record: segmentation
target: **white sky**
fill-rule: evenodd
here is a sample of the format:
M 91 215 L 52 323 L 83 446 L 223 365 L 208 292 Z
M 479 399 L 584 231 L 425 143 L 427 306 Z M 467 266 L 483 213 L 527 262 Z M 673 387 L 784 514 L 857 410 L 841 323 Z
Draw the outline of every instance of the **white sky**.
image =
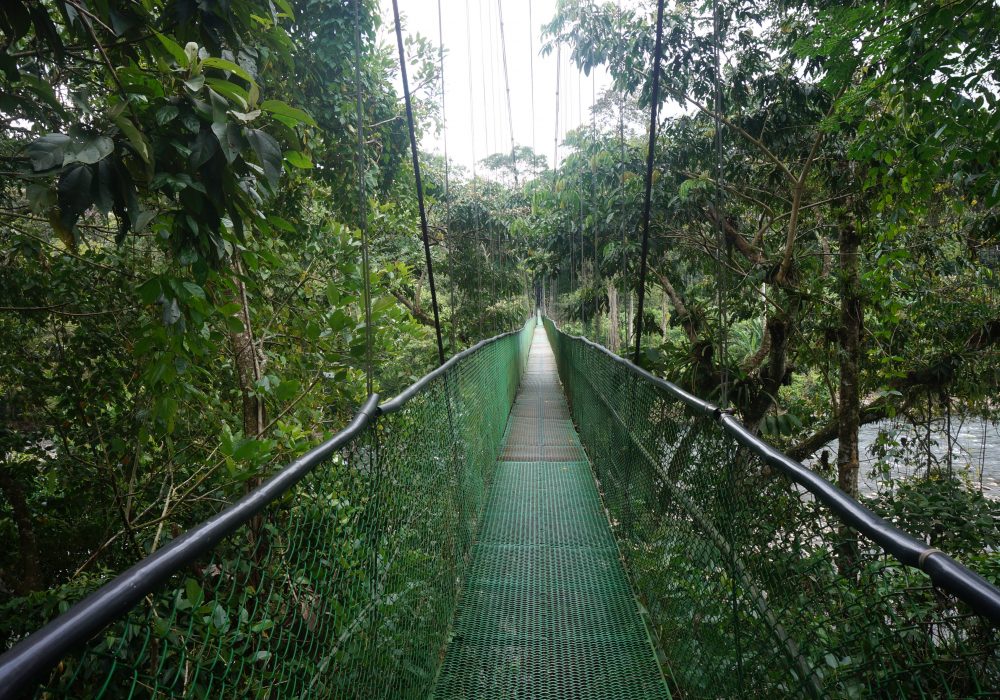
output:
M 500 11 L 502 15 L 510 84 L 510 99 L 516 145 L 532 147 L 552 164 L 556 126 L 556 53 L 541 56 L 542 26 L 553 18 L 557 0 L 465 0 L 440 0 L 443 17 L 446 134 L 426 134 L 421 148 L 442 153 L 446 135 L 449 160 L 470 170 L 474 163 L 493 153 L 510 151 L 511 141 L 500 34 Z M 559 124 L 560 144 L 564 134 L 590 118 L 591 101 L 612 83 L 603 68 L 586 77 L 572 65 L 564 48 L 560 75 Z M 439 42 L 438 0 L 398 0 L 406 34 L 422 34 L 436 46 Z M 384 40 L 394 46 L 391 0 L 382 0 Z M 560 145 L 560 161 L 566 150 Z M 470 105 L 470 78 L 473 98 Z

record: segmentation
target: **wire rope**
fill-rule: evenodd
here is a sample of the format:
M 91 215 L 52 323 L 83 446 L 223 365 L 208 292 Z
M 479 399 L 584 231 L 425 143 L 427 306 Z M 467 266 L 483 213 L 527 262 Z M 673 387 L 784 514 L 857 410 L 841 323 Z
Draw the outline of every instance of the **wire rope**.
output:
M 502 11 L 501 0 L 497 0 L 497 8 L 499 20 L 500 36 L 503 60 L 503 65 L 504 79 L 506 91 L 507 111 L 510 132 L 512 167 L 515 187 L 519 186 L 515 137 L 512 113 L 512 106 L 508 66 L 506 45 L 504 24 Z
M 642 243 L 640 265 L 640 273 L 637 293 L 638 299 L 635 326 L 635 343 L 634 362 L 639 365 L 643 328 L 643 317 L 649 241 L 649 231 L 651 207 L 653 169 L 655 150 L 661 54 L 662 50 L 662 34 L 664 7 L 664 0 L 658 0 L 657 5 L 656 35 L 654 47 L 651 99 L 651 111 L 646 169 L 642 230 Z
M 467 2 L 465 6 L 466 12 L 466 37 L 467 41 L 469 96 L 471 147 L 470 149 L 472 178 L 473 222 L 474 231 L 472 237 L 473 247 L 478 253 L 479 245 L 479 236 L 481 232 L 481 220 L 479 214 L 478 179 L 477 174 L 476 145 L 474 84 L 471 42 L 471 3 Z M 482 336 L 482 265 L 475 265 L 476 284 L 475 289 L 476 311 L 476 330 L 478 336 Z
M 595 203 L 595 161 L 596 153 L 589 158 L 590 172 L 590 191 L 589 195 L 591 211 L 591 223 L 593 239 L 593 244 L 594 314 L 593 312 L 595 341 L 601 343 L 601 332 L 599 320 L 599 301 L 601 297 L 600 283 L 598 227 L 592 209 Z M 596 112 L 596 73 L 592 68 L 591 75 L 591 143 L 597 145 Z
M 559 163 L 558 156 L 559 137 L 560 95 L 561 69 L 561 44 L 557 44 L 556 62 L 555 115 L 554 152 L 553 161 L 553 188 L 556 189 Z
M 626 268 L 626 246 L 625 197 L 625 174 L 627 165 L 624 126 L 624 116 L 625 94 L 624 90 L 619 90 L 619 132 L 620 162 L 621 172 L 619 176 L 619 195 L 620 213 L 619 220 L 621 243 L 621 281 L 623 296 L 627 297 L 631 294 L 626 280 L 627 275 Z M 621 0 L 617 0 L 617 14 L 619 34 L 619 41 L 624 44 L 624 25 L 621 4 Z M 627 352 L 629 337 L 629 320 L 626 314 L 622 314 L 625 318 L 624 346 Z M 616 327 L 615 333 L 619 333 L 620 329 Z
M 353 7 L 354 33 L 354 62 L 356 97 L 356 123 L 357 141 L 355 154 L 358 197 L 358 213 L 362 247 L 363 300 L 365 319 L 365 360 L 366 390 L 368 395 L 373 394 L 373 360 L 372 356 L 373 336 L 371 309 L 370 268 L 367 219 L 366 171 L 364 152 L 365 140 L 361 64 L 361 42 L 360 7 L 363 0 L 354 0 Z
M 577 189 L 577 230 L 579 237 L 579 259 L 580 271 L 577 278 L 578 286 L 581 321 L 584 330 L 587 322 L 584 290 L 582 291 L 585 253 L 583 205 L 582 192 L 582 181 Z M 578 65 L 576 69 L 577 125 L 576 129 L 582 140 L 581 128 L 583 123 L 582 114 L 582 79 L 580 70 Z M 577 150 L 585 155 L 584 151 L 578 146 Z
M 725 238 L 723 215 L 723 149 L 721 113 L 723 106 L 723 100 L 721 80 L 721 55 L 720 51 L 721 17 L 718 0 L 713 0 L 714 101 L 715 143 L 715 186 L 714 190 L 716 215 L 715 217 L 718 261 L 716 279 L 719 314 L 719 365 L 721 372 L 720 406 L 725 409 L 728 405 L 728 386 L 729 382 L 728 353 L 728 319 L 726 298 L 728 291 L 728 261 L 723 261 L 723 256 L 729 254 Z
M 489 121 L 491 116 L 495 116 L 495 101 L 492 89 L 487 91 L 488 84 L 492 87 L 493 81 L 487 81 L 487 52 L 480 50 L 481 81 L 483 102 L 484 143 L 487 151 L 487 156 L 496 151 L 496 138 L 495 129 L 490 129 Z M 496 299 L 495 276 L 493 268 L 495 255 L 493 226 L 491 221 L 486 221 L 486 228 L 487 239 L 483 246 L 487 267 L 489 287 L 489 305 L 492 306 Z M 479 0 L 477 4 L 479 24 L 480 49 L 487 47 L 487 38 L 492 38 L 484 32 L 484 6 L 489 12 L 489 4 L 484 4 L 483 0 Z M 490 327 L 495 335 L 497 329 L 495 313 L 490 313 Z M 492 58 L 490 54 L 490 67 L 492 72 Z
M 442 132 L 444 167 L 445 238 L 448 268 L 450 319 L 450 349 L 453 353 L 456 348 L 456 328 L 458 316 L 455 301 L 455 279 L 453 247 L 451 241 L 450 182 L 450 166 L 448 157 L 446 91 L 444 64 L 443 23 L 442 2 L 438 0 L 437 4 L 439 37 L 439 67 L 441 88 Z
M 406 60 L 397 0 L 392 0 L 393 12 L 399 57 L 401 79 L 403 88 L 409 136 L 423 243 L 432 306 L 439 361 L 443 366 L 445 360 L 436 291 L 433 273 L 433 266 L 430 248 L 428 227 L 420 169 L 411 98 L 406 68 Z
M 529 65 L 531 100 L 531 125 L 532 155 L 536 155 L 537 149 L 536 138 L 535 86 L 534 63 L 533 32 L 534 32 L 533 17 L 533 7 L 532 0 L 528 0 L 528 23 L 529 45 Z

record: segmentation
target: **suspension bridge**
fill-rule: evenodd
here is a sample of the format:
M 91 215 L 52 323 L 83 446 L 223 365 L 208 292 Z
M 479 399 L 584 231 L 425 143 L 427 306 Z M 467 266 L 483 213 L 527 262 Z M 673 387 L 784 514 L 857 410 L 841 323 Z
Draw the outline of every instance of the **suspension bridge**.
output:
M 567 335 L 549 318 L 531 317 L 522 328 L 482 341 L 445 361 L 402 36 L 396 2 L 392 2 L 440 367 L 388 402 L 372 393 L 347 428 L 297 459 L 245 496 L 123 572 L 0 656 L 0 698 L 36 697 L 459 698 L 970 697 L 995 695 L 1000 685 L 1000 590 L 946 553 L 907 534 L 746 430 L 733 416 L 584 338 Z M 658 3 L 634 356 L 640 357 L 663 17 L 663 1 Z M 358 186 L 364 277 L 368 281 L 361 82 L 358 76 Z M 371 388 L 370 292 L 366 288 L 367 371 Z M 361 42 L 355 2 L 355 51 Z
M 990 695 L 1000 686 L 1000 591 L 946 554 L 901 532 L 812 472 L 750 435 L 730 416 L 583 338 L 565 335 L 547 318 L 542 326 L 533 318 L 522 328 L 464 350 L 389 402 L 372 395 L 347 428 L 282 470 L 255 491 L 118 576 L 0 657 L 0 697 L 302 697 L 569 698 L 959 696 Z

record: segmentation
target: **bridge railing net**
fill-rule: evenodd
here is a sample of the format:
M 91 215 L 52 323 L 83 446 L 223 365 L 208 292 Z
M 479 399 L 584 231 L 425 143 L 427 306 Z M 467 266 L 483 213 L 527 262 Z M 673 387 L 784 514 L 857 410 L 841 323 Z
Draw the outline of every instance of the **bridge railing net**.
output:
M 954 597 L 933 586 L 926 573 L 901 564 L 879 546 L 844 523 L 823 503 L 735 441 L 711 415 L 695 410 L 597 346 L 564 334 L 546 319 L 546 328 L 581 439 L 592 461 L 619 545 L 673 685 L 682 697 L 762 697 L 807 695 L 829 697 L 931 697 L 987 695 L 1000 688 L 997 629 Z
M 87 648 L 64 659 L 36 692 L 37 697 L 93 697 L 294 698 L 298 697 L 371 698 L 425 697 L 436 674 L 476 526 L 494 470 L 506 419 L 514 398 L 535 323 L 533 319 L 522 331 L 488 342 L 433 379 L 397 409 L 374 420 L 348 446 L 317 467 L 262 514 L 219 545 L 210 558 L 190 564 L 163 587 L 98 636 Z

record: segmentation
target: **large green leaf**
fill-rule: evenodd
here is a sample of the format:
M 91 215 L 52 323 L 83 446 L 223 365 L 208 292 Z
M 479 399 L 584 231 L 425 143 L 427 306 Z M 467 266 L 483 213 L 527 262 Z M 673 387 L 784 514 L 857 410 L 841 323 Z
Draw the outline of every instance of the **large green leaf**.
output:
M 63 166 L 66 149 L 71 146 L 72 140 L 66 134 L 53 133 L 41 137 L 28 145 L 25 152 L 30 160 L 35 171 L 43 171 Z
M 264 170 L 265 177 L 272 191 L 276 188 L 281 174 L 283 159 L 281 148 L 276 140 L 265 132 L 258 129 L 246 129 L 247 139 L 257 155 L 260 163 Z

